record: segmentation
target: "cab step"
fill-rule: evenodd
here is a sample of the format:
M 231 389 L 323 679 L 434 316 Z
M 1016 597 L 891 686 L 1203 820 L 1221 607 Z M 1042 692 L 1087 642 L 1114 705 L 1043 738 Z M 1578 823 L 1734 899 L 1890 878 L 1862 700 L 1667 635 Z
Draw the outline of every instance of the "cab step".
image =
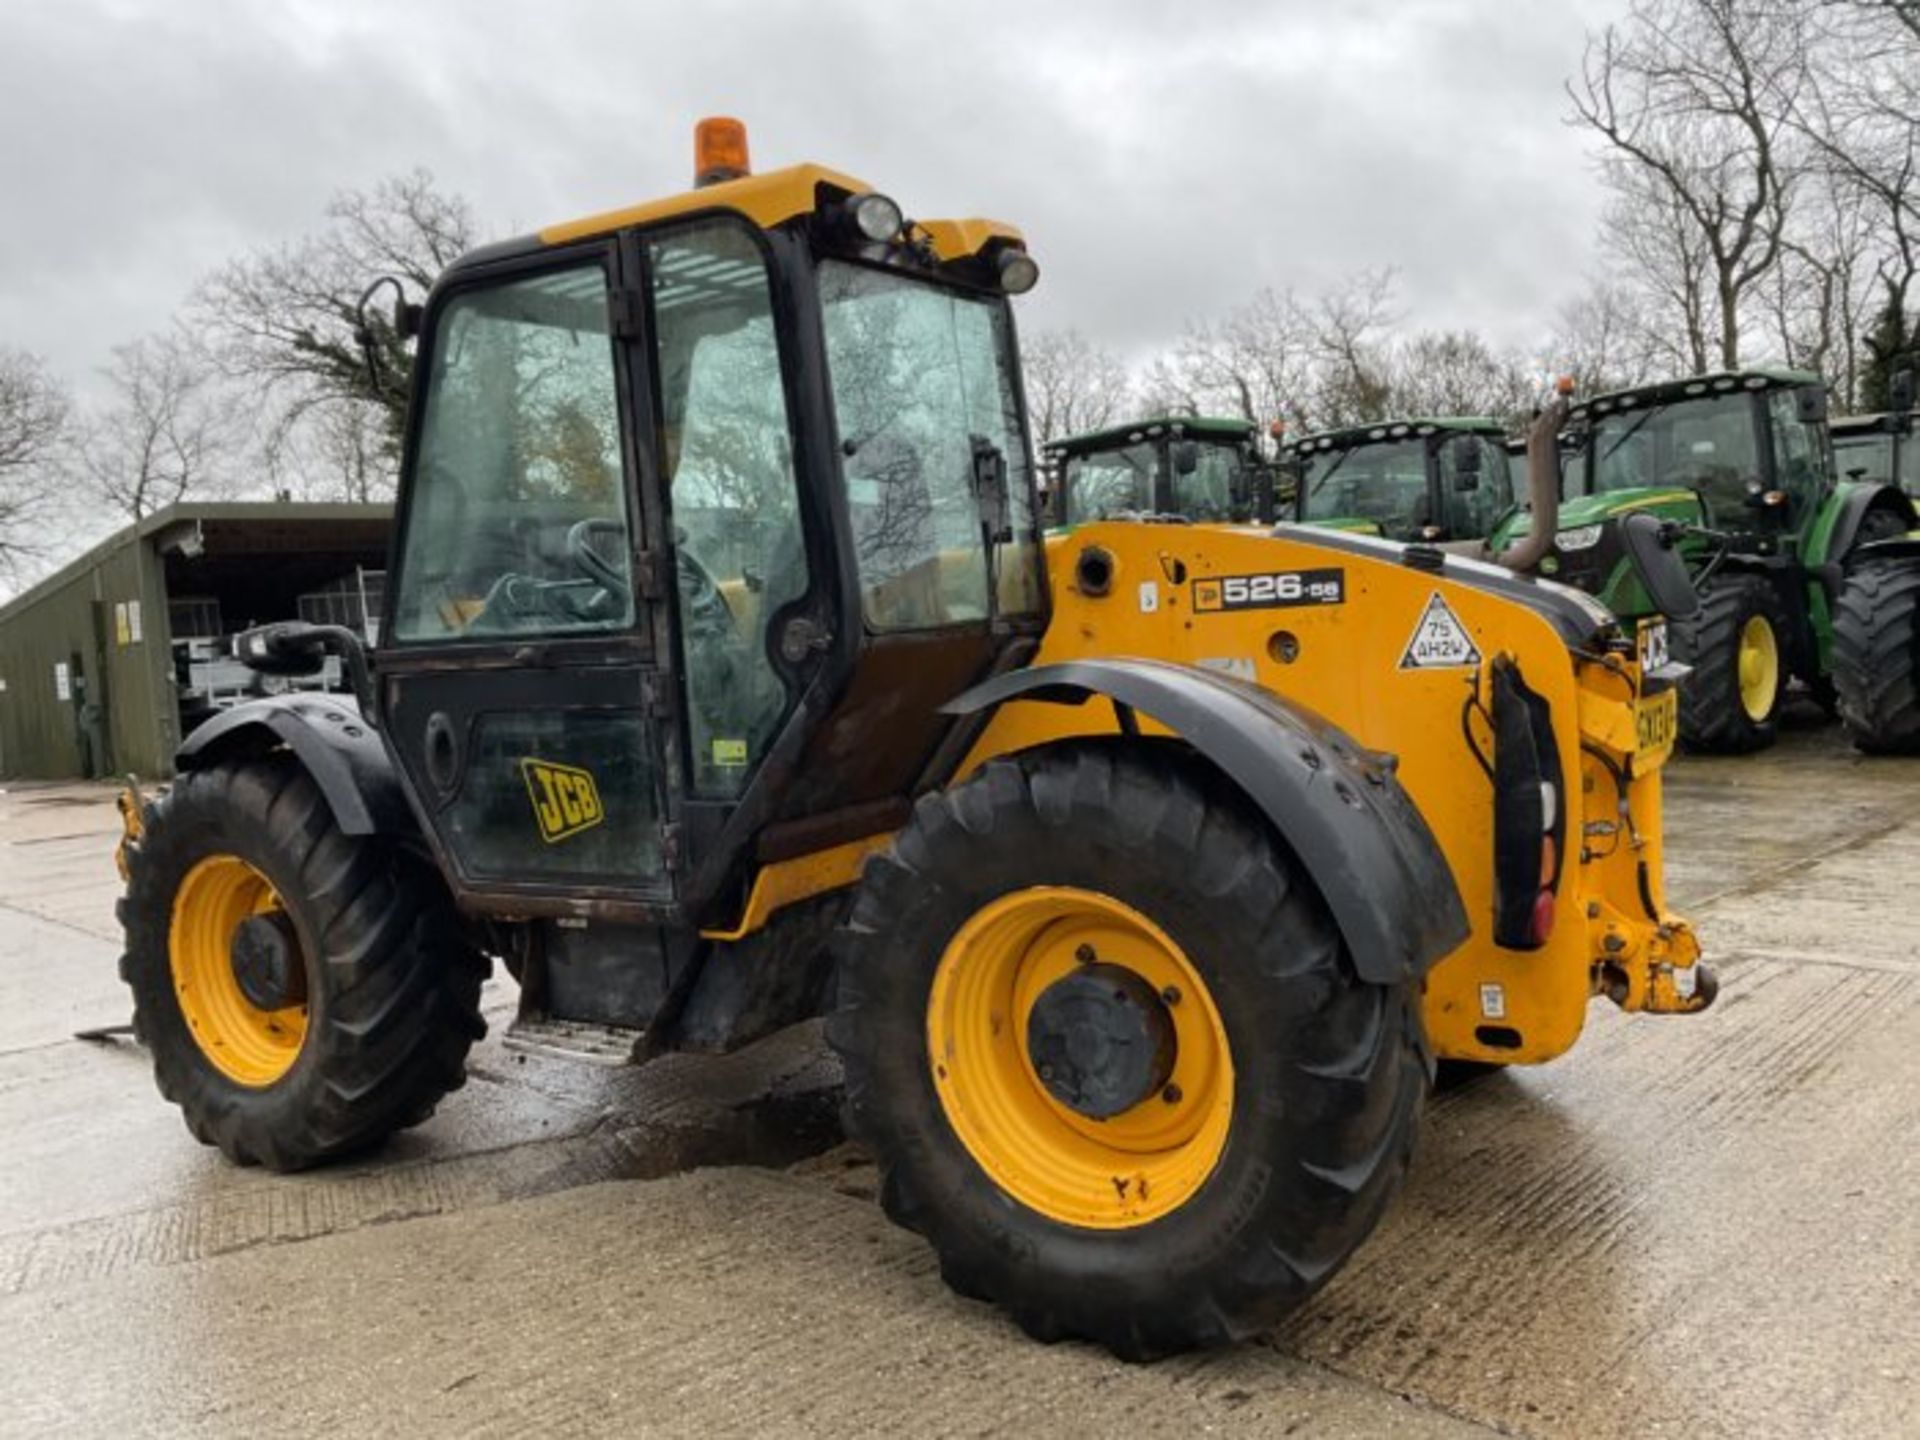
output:
M 506 1031 L 503 1041 L 506 1048 L 513 1051 L 612 1067 L 632 1064 L 645 1037 L 645 1030 L 592 1022 L 576 1022 L 539 1015 L 522 1015 Z

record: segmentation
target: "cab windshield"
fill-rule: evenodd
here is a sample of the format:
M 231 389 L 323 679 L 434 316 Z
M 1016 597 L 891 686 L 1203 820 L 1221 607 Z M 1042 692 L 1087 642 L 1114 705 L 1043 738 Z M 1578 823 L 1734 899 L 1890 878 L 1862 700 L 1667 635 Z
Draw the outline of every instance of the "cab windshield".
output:
M 1156 458 L 1155 448 L 1149 441 L 1132 445 L 1068 457 L 1062 466 L 1066 524 L 1076 525 L 1127 513 L 1152 511 Z
M 1004 301 L 962 292 L 892 271 L 827 259 L 817 272 L 826 352 L 866 623 L 874 630 L 918 630 L 1038 610 L 1041 596 L 1039 558 L 1033 539 L 1032 483 L 1014 376 L 1010 323 Z M 1007 528 L 991 540 L 977 480 L 1004 466 Z M 991 605 L 988 575 L 997 577 Z
M 1196 468 L 1188 474 L 1173 473 L 1174 511 L 1187 519 L 1203 522 L 1223 522 L 1245 517 L 1237 514 L 1236 482 L 1241 472 L 1241 453 L 1238 446 L 1198 442 Z
M 1592 489 L 1598 494 L 1665 485 L 1693 489 L 1701 495 L 1712 514 L 1737 515 L 1747 498 L 1749 483 L 1760 475 L 1753 405 L 1745 393 L 1685 400 L 1649 408 L 1614 412 L 1594 420 L 1590 441 Z
M 1893 436 L 1887 433 L 1867 431 L 1850 435 L 1834 434 L 1833 441 L 1839 474 L 1851 478 L 1857 470 L 1860 479 L 1890 482 L 1893 478 Z
M 1300 518 L 1306 521 L 1359 520 L 1372 521 L 1389 539 L 1412 539 L 1431 523 L 1426 444 L 1422 439 L 1317 453 L 1304 467 Z

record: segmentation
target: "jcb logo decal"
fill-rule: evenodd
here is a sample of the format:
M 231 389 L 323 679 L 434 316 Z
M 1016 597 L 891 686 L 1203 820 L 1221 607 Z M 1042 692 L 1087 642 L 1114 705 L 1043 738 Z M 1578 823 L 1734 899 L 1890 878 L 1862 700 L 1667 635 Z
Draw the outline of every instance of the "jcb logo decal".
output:
M 605 815 L 593 777 L 586 770 L 528 757 L 522 759 L 521 765 L 541 836 L 547 843 L 555 843 L 601 823 Z

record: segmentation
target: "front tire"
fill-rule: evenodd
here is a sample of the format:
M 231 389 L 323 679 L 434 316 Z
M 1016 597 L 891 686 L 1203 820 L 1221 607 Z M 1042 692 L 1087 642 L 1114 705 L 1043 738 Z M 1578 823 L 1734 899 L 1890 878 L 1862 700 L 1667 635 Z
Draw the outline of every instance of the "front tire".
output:
M 127 944 L 120 971 L 133 994 L 135 1034 L 151 1051 L 159 1092 L 181 1108 L 189 1132 L 238 1163 L 291 1171 L 366 1147 L 429 1116 L 440 1098 L 463 1083 L 466 1051 L 485 1031 L 478 1000 L 488 962 L 464 941 L 439 877 L 420 861 L 375 838 L 343 835 L 316 786 L 291 756 L 282 754 L 225 763 L 186 774 L 144 813 L 143 833 L 127 847 L 128 890 L 119 907 Z
M 1772 746 L 1776 737 L 1775 719 L 1789 679 L 1785 656 L 1786 617 L 1771 585 L 1756 576 L 1738 576 L 1719 581 L 1702 598 L 1701 610 L 1691 621 L 1671 626 L 1673 657 L 1694 667 L 1681 686 L 1679 701 L 1680 738 L 1693 750 L 1722 753 L 1746 753 Z
M 870 862 L 838 945 L 840 1003 L 828 1032 L 846 1067 L 849 1130 L 876 1152 L 889 1217 L 929 1238 L 953 1289 L 1002 1304 L 1037 1339 L 1088 1338 L 1131 1360 L 1232 1341 L 1269 1327 L 1314 1292 L 1370 1233 L 1404 1180 L 1427 1076 L 1423 1045 L 1407 987 L 1361 981 L 1307 872 L 1236 792 L 1209 771 L 1092 743 L 992 761 L 962 786 L 924 798 L 890 849 Z M 1092 1119 L 1085 1099 L 1064 1100 L 1045 1057 L 1110 1058 L 1104 1042 L 1038 1050 L 1050 996 L 1094 973 L 1111 979 L 1115 1016 L 1151 1013 L 1154 993 L 1166 998 L 1171 1057 L 1120 1112 Z
M 1857 749 L 1870 754 L 1920 753 L 1920 584 L 1920 564 L 1880 561 L 1867 563 L 1847 576 L 1836 604 L 1833 637 L 1833 673 L 1840 715 Z

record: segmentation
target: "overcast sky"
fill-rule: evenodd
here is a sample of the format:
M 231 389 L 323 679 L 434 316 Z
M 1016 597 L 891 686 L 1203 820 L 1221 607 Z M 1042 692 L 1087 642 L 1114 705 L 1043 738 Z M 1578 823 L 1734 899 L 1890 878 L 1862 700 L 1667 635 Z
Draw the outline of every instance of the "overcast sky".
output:
M 469 201 L 495 236 L 686 188 L 694 118 L 728 112 L 748 121 L 756 169 L 811 159 L 857 174 L 921 215 L 989 214 L 1023 225 L 1044 272 L 1022 323 L 1075 327 L 1138 358 L 1176 337 L 1187 318 L 1220 314 L 1262 285 L 1316 287 L 1358 267 L 1394 266 L 1410 325 L 1479 327 L 1503 342 L 1535 341 L 1588 262 L 1599 199 L 1584 138 L 1564 125 L 1563 78 L 1578 64 L 1583 34 L 1621 8 L 1608 0 L 1306 0 L 984 4 L 963 9 L 825 0 L 788 4 L 535 0 L 0 0 L 0 204 L 0 343 L 38 351 L 81 388 L 112 344 L 165 324 L 198 275 L 228 256 L 315 229 L 329 193 L 421 165 Z

